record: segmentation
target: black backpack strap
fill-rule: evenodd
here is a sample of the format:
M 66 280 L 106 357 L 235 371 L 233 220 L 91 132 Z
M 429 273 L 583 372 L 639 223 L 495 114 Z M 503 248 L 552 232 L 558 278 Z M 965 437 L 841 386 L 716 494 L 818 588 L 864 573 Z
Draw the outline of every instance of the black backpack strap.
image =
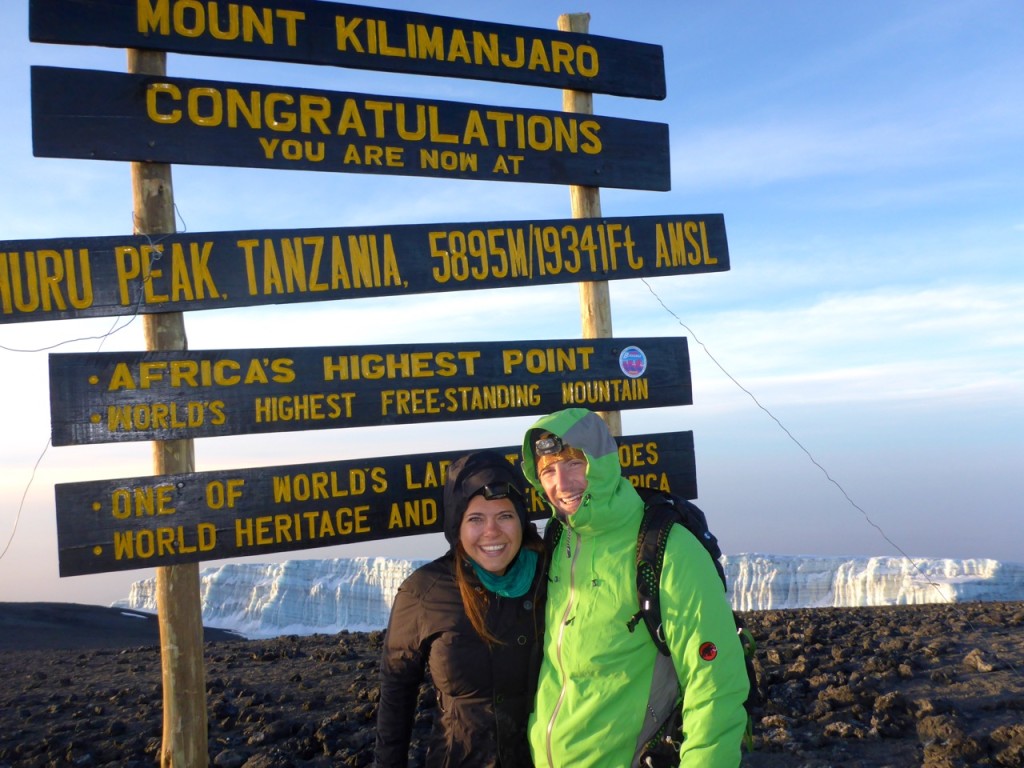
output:
M 687 500 L 678 500 L 677 506 L 679 514 L 679 521 L 700 541 L 711 557 L 724 589 L 727 589 L 727 581 L 724 569 L 721 562 L 722 553 L 716 537 L 710 531 L 703 511 L 695 504 Z
M 563 525 L 556 518 L 549 518 L 544 529 L 543 539 L 548 558 L 550 560 L 561 537 Z
M 670 765 L 678 765 L 678 758 L 681 717 L 681 691 L 661 622 L 660 593 L 660 577 L 665 556 L 667 540 L 674 523 L 680 522 L 677 506 L 669 496 L 657 494 L 646 500 L 643 517 L 638 533 L 636 553 L 636 578 L 639 609 L 627 625 L 631 633 L 642 618 L 658 651 L 642 728 L 637 738 L 632 767 Z
M 641 619 L 645 622 L 659 653 L 668 656 L 670 652 L 662 629 L 660 602 L 660 577 L 665 554 L 667 540 L 673 524 L 680 521 L 676 505 L 669 496 L 658 494 L 645 503 L 644 514 L 638 533 L 636 552 L 636 580 L 639 603 L 639 610 L 626 625 L 632 633 Z
M 651 692 L 643 730 L 637 744 L 633 765 L 676 765 L 679 745 L 676 741 L 681 720 L 679 689 L 661 619 L 660 581 L 668 537 L 674 523 L 682 524 L 699 540 L 711 558 L 725 590 L 728 584 L 720 558 L 722 554 L 716 538 L 709 530 L 704 513 L 697 505 L 669 494 L 637 488 L 645 503 L 643 518 L 638 533 L 636 554 L 637 586 L 639 609 L 626 625 L 632 633 L 642 618 L 660 655 L 656 658 L 656 670 L 673 681 L 666 691 L 664 683 L 656 683 Z M 743 626 L 739 616 L 734 610 L 733 615 L 743 649 L 750 688 L 745 705 L 748 712 L 747 736 L 743 739 L 748 750 L 752 750 L 752 721 L 750 710 L 761 702 L 753 659 L 755 647 L 752 634 Z M 666 709 L 673 700 L 675 704 L 674 710 Z

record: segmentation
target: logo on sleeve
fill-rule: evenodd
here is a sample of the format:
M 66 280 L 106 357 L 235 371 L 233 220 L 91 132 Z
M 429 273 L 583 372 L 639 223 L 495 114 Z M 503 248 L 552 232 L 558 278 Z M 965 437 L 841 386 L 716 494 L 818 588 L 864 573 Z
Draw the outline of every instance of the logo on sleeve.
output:
M 714 660 L 717 656 L 718 651 L 716 645 L 711 642 L 706 642 L 700 645 L 698 653 L 703 660 L 709 662 Z

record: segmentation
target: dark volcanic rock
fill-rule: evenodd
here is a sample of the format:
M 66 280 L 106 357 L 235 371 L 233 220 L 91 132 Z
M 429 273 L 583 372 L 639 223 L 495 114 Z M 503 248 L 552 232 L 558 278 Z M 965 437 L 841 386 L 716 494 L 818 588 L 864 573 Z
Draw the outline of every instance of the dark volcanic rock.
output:
M 750 612 L 744 616 L 758 643 L 756 659 L 763 701 L 755 713 L 756 750 L 742 759 L 747 768 L 874 768 L 992 766 L 1007 768 L 1024 766 L 1024 603 L 972 603 L 956 605 Z M 33 622 L 4 621 L 9 604 L 0 605 L 0 766 L 151 766 L 158 764 L 162 737 L 161 659 L 157 640 L 139 644 L 132 624 L 122 628 L 104 613 L 102 643 L 96 647 L 98 632 L 81 632 L 61 623 L 59 607 L 40 608 Z M 341 633 L 336 635 L 288 636 L 268 640 L 208 639 L 205 648 L 210 765 L 219 768 L 274 768 L 371 765 L 377 697 L 377 668 L 383 633 Z M 409 765 L 422 766 L 430 717 L 423 709 L 433 700 L 432 691 L 423 690 Z
M 159 644 L 159 624 L 156 615 L 126 609 L 70 603 L 28 603 L 0 602 L 0 650 L 55 649 L 119 648 L 137 645 Z M 208 641 L 238 639 L 238 634 L 226 630 L 204 628 L 204 639 Z

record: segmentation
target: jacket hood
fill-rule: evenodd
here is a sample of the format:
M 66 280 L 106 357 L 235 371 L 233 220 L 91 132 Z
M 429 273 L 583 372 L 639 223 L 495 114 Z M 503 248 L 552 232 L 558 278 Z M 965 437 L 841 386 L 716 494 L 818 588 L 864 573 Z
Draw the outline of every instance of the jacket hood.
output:
M 563 442 L 583 451 L 587 459 L 587 493 L 602 506 L 606 506 L 619 494 L 631 492 L 635 494 L 629 482 L 622 476 L 617 444 L 603 420 L 595 413 L 583 408 L 569 408 L 543 417 L 527 430 L 524 438 L 522 468 L 524 476 L 552 509 L 537 475 L 533 443 L 543 432 L 549 432 L 561 438 Z M 573 515 L 574 524 L 587 521 L 590 515 L 582 508 Z
M 471 499 L 486 487 L 498 488 L 509 485 L 514 490 L 509 496 L 515 507 L 525 534 L 527 526 L 525 503 L 525 489 L 522 476 L 504 456 L 494 451 L 479 451 L 462 456 L 449 466 L 443 496 L 444 534 L 452 550 L 457 543 L 462 520 Z

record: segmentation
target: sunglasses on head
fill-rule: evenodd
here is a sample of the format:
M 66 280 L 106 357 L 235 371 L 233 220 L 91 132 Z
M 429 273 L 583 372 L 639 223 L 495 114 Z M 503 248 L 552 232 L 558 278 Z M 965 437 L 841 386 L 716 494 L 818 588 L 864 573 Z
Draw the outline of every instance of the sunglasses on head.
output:
M 483 486 L 478 492 L 488 501 L 498 499 L 502 499 L 512 497 L 523 499 L 522 494 L 516 486 L 510 483 L 497 483 Z

